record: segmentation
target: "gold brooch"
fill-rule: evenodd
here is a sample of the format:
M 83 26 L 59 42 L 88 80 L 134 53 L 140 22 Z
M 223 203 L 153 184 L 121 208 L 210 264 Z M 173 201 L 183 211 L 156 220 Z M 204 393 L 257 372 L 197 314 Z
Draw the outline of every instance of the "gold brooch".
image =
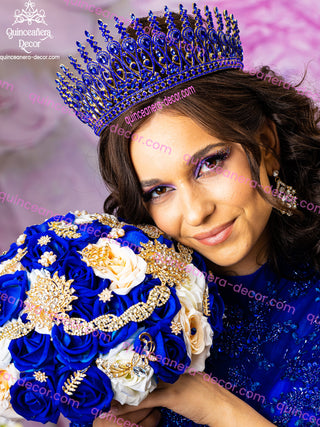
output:
M 101 358 L 96 359 L 96 363 L 98 368 L 102 370 L 107 375 L 111 378 L 115 378 L 122 377 L 129 375 L 133 372 L 138 376 L 147 374 L 149 369 L 149 360 L 157 360 L 157 358 L 151 354 L 155 352 L 155 345 L 150 334 L 144 332 L 139 335 L 139 338 L 144 344 L 142 351 L 146 353 L 141 355 L 135 351 L 133 355 L 129 362 L 114 362 Z
M 192 250 L 183 246 L 183 245 L 178 246 L 180 252 L 178 254 L 174 248 L 168 248 L 166 244 L 161 244 L 157 239 L 153 242 L 149 241 L 148 243 L 141 243 L 142 247 L 140 251 L 139 256 L 145 260 L 147 264 L 147 268 L 146 273 L 152 275 L 161 281 L 162 285 L 166 285 L 179 287 L 181 282 L 187 280 L 189 274 L 182 268 L 178 268 L 176 265 L 172 266 L 167 260 L 173 260 L 174 264 L 183 264 L 190 263 L 192 259 Z

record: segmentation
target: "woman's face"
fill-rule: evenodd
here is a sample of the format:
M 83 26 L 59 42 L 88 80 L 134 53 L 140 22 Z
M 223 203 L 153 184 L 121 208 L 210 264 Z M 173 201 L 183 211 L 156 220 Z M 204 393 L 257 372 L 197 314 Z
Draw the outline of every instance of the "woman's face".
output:
M 140 136 L 131 143 L 131 157 L 145 195 L 146 207 L 157 226 L 174 239 L 196 250 L 213 263 L 223 267 L 224 271 L 233 270 L 237 275 L 253 273 L 258 267 L 256 260 L 258 252 L 267 246 L 268 239 L 265 230 L 272 208 L 258 193 L 256 189 L 250 186 L 251 175 L 248 161 L 245 152 L 240 144 L 225 142 L 210 135 L 193 120 L 184 116 L 173 116 L 167 113 L 157 113 L 136 132 Z M 272 155 L 262 153 L 262 160 L 260 170 L 260 178 L 262 186 L 269 185 L 268 177 L 279 165 Z M 171 148 L 171 155 L 168 149 L 155 149 L 144 144 L 148 139 Z M 274 134 L 270 128 L 266 127 L 264 132 L 256 137 L 264 140 L 273 138 Z M 227 172 L 218 174 L 214 169 L 219 166 L 230 171 L 230 177 Z M 194 156 L 194 164 L 187 162 L 190 156 Z M 243 182 L 238 182 L 238 176 L 244 177 Z

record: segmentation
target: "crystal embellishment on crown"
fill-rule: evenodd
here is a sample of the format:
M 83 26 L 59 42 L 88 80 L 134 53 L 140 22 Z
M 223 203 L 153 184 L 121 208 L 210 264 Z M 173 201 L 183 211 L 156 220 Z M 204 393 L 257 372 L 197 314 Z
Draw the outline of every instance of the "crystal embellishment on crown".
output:
M 193 3 L 193 12 L 195 23 L 191 26 L 187 12 L 180 4 L 179 28 L 177 28 L 173 15 L 165 5 L 166 34 L 162 31 L 156 17 L 150 10 L 148 19 L 153 35 L 146 34 L 138 18 L 131 14 L 132 20 L 130 25 L 136 34 L 137 40 L 130 36 L 119 19 L 115 17 L 116 27 L 120 36 L 120 42 L 114 40 L 105 24 L 99 19 L 99 28 L 106 42 L 104 51 L 89 32 L 85 31 L 86 39 L 92 50 L 89 54 L 84 45 L 77 41 L 78 50 L 85 65 L 80 64 L 77 59 L 70 56 L 70 62 L 76 73 L 71 72 L 66 66 L 60 65 L 63 73 L 58 73 L 57 88 L 65 103 L 74 110 L 79 119 L 90 126 L 98 136 L 107 125 L 133 106 L 143 101 L 182 83 L 219 70 L 234 68 L 243 68 L 243 54 L 237 22 L 233 16 L 224 11 L 224 23 L 221 15 L 215 7 L 216 28 L 214 27 L 213 16 L 208 6 L 205 6 L 205 19 L 201 14 L 201 10 Z M 192 46 L 192 51 L 186 49 L 186 45 Z

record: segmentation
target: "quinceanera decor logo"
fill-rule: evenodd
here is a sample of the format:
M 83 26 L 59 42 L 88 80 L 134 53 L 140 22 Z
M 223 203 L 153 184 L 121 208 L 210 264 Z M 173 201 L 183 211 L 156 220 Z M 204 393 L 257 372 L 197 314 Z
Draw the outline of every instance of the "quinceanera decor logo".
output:
M 15 10 L 14 15 L 15 20 L 11 27 L 6 29 L 6 33 L 7 37 L 11 40 L 15 37 L 19 37 L 19 48 L 25 52 L 29 54 L 35 49 L 39 49 L 42 42 L 48 38 L 53 39 L 54 37 L 49 29 L 38 28 L 40 27 L 34 28 L 22 29 L 17 27 L 12 29 L 12 27 L 18 24 L 24 24 L 26 21 L 30 27 L 33 22 L 43 25 L 48 26 L 44 19 L 46 16 L 45 12 L 42 8 L 39 12 L 38 9 L 34 9 L 35 3 L 30 0 L 28 0 L 25 4 L 26 9 L 18 10 L 20 9 Z

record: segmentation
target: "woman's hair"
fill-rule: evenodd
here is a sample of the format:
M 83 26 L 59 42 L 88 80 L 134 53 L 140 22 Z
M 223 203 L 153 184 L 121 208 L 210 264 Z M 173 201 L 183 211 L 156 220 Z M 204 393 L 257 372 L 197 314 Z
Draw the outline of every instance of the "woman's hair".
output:
M 316 209 L 310 210 L 298 208 L 291 217 L 281 214 L 278 209 L 282 207 L 279 198 L 273 197 L 257 187 L 257 192 L 274 207 L 268 222 L 267 228 L 270 236 L 269 261 L 274 270 L 281 274 L 282 270 L 280 259 L 291 265 L 307 262 L 318 270 L 320 269 L 320 245 L 319 241 L 320 219 L 320 130 L 317 126 L 320 120 L 319 111 L 312 100 L 300 94 L 293 88 L 285 89 L 282 85 L 278 86 L 239 70 L 230 69 L 213 73 L 190 81 L 149 99 L 129 109 L 111 124 L 135 133 L 151 116 L 137 120 L 129 130 L 124 118 L 135 111 L 150 105 L 192 85 L 196 93 L 163 109 L 165 113 L 187 116 L 205 129 L 208 133 L 225 141 L 241 144 L 247 156 L 253 179 L 260 183 L 259 172 L 262 148 L 270 150 L 270 147 L 258 144 L 254 136 L 268 120 L 275 122 L 280 144 L 280 156 L 275 155 L 280 164 L 280 179 L 295 189 L 298 200 L 304 200 L 313 204 Z M 111 192 L 104 204 L 105 212 L 118 215 L 133 223 L 145 223 L 154 224 L 142 200 L 142 190 L 130 156 L 130 141 L 124 136 L 119 136 L 107 127 L 100 137 L 99 152 L 100 170 L 107 187 Z M 285 80 L 265 66 L 260 71 L 285 82 Z

